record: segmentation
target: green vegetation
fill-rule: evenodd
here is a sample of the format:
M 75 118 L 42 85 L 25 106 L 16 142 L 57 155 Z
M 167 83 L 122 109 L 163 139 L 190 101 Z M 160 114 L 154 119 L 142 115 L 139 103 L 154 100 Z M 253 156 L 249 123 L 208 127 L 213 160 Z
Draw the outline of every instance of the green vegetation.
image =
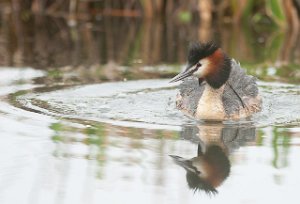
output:
M 186 55 L 188 43 L 192 41 L 206 41 L 211 40 L 217 42 L 229 56 L 241 62 L 242 66 L 247 68 L 249 73 L 268 81 L 277 80 L 286 82 L 299 83 L 300 79 L 299 66 L 300 62 L 298 40 L 299 34 L 295 17 L 296 4 L 289 4 L 293 1 L 268 0 L 231 0 L 219 1 L 205 0 L 206 4 L 200 4 L 199 0 L 175 1 L 157 0 L 153 1 L 139 0 L 126 1 L 122 0 L 104 0 L 99 2 L 72 0 L 63 1 L 51 0 L 44 4 L 40 0 L 16 1 L 7 0 L 1 4 L 0 10 L 6 11 L 0 18 L 0 36 L 7 41 L 0 46 L 1 66 L 30 67 L 47 70 L 47 76 L 46 81 L 50 84 L 62 82 L 66 84 L 89 83 L 107 81 L 127 80 L 151 78 L 169 78 L 179 71 L 186 62 Z M 200 11 L 207 12 L 208 17 L 204 18 Z M 20 11 L 14 11 L 18 7 Z

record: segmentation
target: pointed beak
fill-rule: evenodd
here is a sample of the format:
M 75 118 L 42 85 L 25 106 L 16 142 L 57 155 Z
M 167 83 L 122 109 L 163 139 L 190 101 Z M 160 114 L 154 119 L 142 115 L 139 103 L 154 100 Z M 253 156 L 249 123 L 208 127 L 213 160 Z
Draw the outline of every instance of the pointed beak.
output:
M 173 155 L 169 155 L 174 161 L 176 164 L 182 167 L 188 171 L 194 172 L 194 173 L 199 174 L 202 172 L 199 172 L 196 168 L 196 166 L 195 168 L 190 160 L 187 160 L 181 157 Z
M 177 75 L 173 78 L 171 80 L 169 83 L 177 82 L 185 78 L 191 76 L 196 70 L 197 72 L 198 66 L 193 67 L 193 65 L 188 65 L 186 69 L 182 72 Z
M 174 162 L 180 166 L 181 166 L 186 169 L 188 169 L 190 166 L 190 162 L 187 160 L 181 157 L 173 155 L 169 155 L 174 161 Z

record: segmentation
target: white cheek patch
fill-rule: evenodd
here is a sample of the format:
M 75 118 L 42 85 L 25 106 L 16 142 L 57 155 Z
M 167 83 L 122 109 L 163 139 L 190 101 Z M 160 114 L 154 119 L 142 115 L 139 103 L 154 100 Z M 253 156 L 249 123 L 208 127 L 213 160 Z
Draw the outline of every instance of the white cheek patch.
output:
M 198 62 L 201 64 L 201 65 L 195 73 L 194 71 L 194 75 L 199 78 L 199 77 L 203 77 L 205 74 L 206 69 L 207 71 L 208 66 L 210 63 L 208 59 L 206 58 L 202 59 Z
M 201 78 L 204 74 L 204 69 L 202 65 L 201 67 L 199 67 L 197 71 L 193 73 L 196 77 Z

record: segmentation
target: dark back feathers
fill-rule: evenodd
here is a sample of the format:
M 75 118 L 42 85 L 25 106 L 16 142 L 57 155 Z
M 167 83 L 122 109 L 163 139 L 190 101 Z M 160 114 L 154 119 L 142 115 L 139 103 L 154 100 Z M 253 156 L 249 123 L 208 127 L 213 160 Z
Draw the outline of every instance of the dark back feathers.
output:
M 239 96 L 243 101 L 246 106 L 251 105 L 246 102 L 251 98 L 255 98 L 258 94 L 258 88 L 256 82 L 256 78 L 250 75 L 247 75 L 244 69 L 242 69 L 238 63 L 234 60 L 232 60 L 231 65 L 232 67 L 230 75 L 228 82 L 237 93 Z M 238 99 L 238 97 L 229 86 L 227 83 L 222 97 L 224 108 L 225 106 L 225 111 L 227 114 L 231 114 L 237 111 L 243 106 L 242 102 Z

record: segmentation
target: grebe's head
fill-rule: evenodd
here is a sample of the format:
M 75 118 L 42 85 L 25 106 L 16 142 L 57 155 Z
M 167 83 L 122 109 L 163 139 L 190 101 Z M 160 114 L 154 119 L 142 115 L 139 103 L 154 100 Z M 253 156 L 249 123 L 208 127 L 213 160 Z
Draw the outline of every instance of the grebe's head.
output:
M 219 88 L 228 80 L 231 68 L 231 61 L 221 49 L 215 44 L 211 42 L 207 43 L 200 43 L 191 43 L 189 47 L 188 56 L 188 64 L 185 70 L 174 77 L 170 82 L 176 82 L 181 80 L 189 76 L 194 75 L 198 78 L 206 80 L 208 84 L 214 88 Z

